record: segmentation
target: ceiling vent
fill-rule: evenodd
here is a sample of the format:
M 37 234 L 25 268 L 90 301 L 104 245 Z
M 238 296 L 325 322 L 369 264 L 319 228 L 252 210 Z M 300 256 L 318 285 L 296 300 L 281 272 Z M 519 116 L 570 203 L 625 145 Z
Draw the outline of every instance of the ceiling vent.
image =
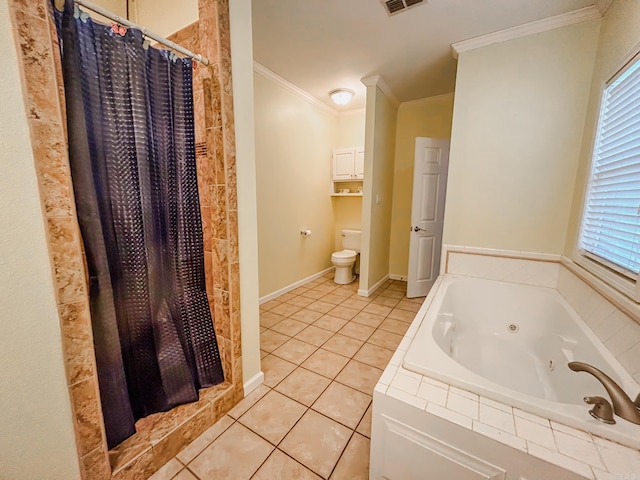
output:
M 424 2 L 424 0 L 381 0 L 381 2 L 384 6 L 389 16 L 393 15 L 408 9 Z

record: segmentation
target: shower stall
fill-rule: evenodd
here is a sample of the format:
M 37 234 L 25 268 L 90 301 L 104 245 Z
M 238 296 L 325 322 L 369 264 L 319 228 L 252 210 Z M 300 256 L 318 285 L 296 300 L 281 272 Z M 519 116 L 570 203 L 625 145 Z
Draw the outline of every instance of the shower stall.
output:
M 87 480 L 146 478 L 210 426 L 243 397 L 240 335 L 239 272 L 233 110 L 229 40 L 228 2 L 224 0 L 200 0 L 198 21 L 172 35 L 171 40 L 208 58 L 211 64 L 193 70 L 194 141 L 203 245 L 204 279 L 207 304 L 213 317 L 224 381 L 208 388 L 200 388 L 198 400 L 138 420 L 133 435 L 109 450 L 101 406 L 90 310 L 90 279 L 87 272 L 71 179 L 67 143 L 66 109 L 58 42 L 52 17 L 52 8 L 48 0 L 21 1 L 8 0 L 18 51 L 43 213 L 46 221 L 52 270 L 56 292 L 64 356 L 81 474 Z

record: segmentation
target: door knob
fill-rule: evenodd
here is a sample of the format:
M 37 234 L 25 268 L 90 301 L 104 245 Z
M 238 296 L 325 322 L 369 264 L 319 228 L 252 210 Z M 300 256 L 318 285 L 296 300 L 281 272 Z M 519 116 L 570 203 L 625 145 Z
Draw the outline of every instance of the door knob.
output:
M 423 231 L 427 231 L 425 229 L 418 227 L 420 226 L 416 226 L 411 229 L 415 232 Z

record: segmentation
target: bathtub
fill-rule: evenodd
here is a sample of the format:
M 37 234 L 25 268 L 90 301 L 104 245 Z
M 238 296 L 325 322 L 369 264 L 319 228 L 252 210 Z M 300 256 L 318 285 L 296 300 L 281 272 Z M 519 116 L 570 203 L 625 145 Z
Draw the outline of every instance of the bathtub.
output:
M 598 395 L 608 399 L 608 395 L 600 383 L 590 374 L 571 371 L 566 364 L 574 360 L 588 363 L 605 372 L 619 384 L 633 400 L 640 391 L 640 387 L 619 363 L 560 294 L 554 289 L 446 274 L 438 280 L 430 305 L 419 312 L 415 322 L 421 322 L 402 363 L 404 368 L 520 409 L 640 449 L 640 427 L 616 416 L 617 425 L 606 425 L 591 417 L 587 411 L 592 407 L 583 403 L 583 397 Z

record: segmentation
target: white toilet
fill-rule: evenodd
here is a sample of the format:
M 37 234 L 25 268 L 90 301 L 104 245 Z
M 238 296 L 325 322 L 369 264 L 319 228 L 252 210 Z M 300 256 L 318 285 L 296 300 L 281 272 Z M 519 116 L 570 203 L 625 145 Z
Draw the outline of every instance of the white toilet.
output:
M 361 230 L 350 230 L 346 229 L 341 231 L 342 239 L 342 244 L 343 250 L 333 253 L 331 257 L 332 264 L 335 266 L 335 273 L 334 282 L 338 284 L 349 284 L 356 278 L 353 272 L 357 257 L 360 252 L 361 240 Z

